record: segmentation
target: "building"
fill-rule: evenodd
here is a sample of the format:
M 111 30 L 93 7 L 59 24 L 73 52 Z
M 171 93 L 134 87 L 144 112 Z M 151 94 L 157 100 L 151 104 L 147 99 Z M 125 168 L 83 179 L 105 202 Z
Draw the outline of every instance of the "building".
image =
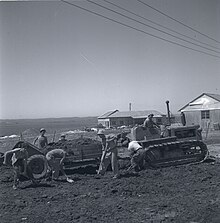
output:
M 186 125 L 192 125 L 199 124 L 203 130 L 208 130 L 206 129 L 215 130 L 219 130 L 220 128 L 220 95 L 216 94 L 204 93 L 194 99 L 179 110 L 179 111 L 184 113 L 185 115 L 186 121 Z
M 125 126 L 133 126 L 137 124 L 143 124 L 144 120 L 148 117 L 149 114 L 154 114 L 153 120 L 158 124 L 164 124 L 166 121 L 166 115 L 154 110 L 138 111 L 123 111 L 121 112 L 117 110 L 113 110 L 115 111 L 110 111 L 98 117 L 98 124 L 102 124 L 103 126 L 107 128 Z
M 110 116 L 115 113 L 119 111 L 118 110 L 115 110 L 107 112 L 102 115 L 98 117 L 98 125 L 100 125 L 100 124 L 105 127 L 108 128 L 110 127 Z

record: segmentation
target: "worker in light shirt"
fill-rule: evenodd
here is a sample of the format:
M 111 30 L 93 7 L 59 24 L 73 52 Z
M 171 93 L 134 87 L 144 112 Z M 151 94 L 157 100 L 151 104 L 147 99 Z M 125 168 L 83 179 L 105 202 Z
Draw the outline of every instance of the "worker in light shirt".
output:
M 145 164 L 145 151 L 141 145 L 136 141 L 131 141 L 128 146 L 128 150 L 130 154 L 131 160 L 131 165 L 129 169 L 129 170 L 133 170 L 133 171 L 137 172 L 143 169 Z
M 65 177 L 67 181 L 67 182 L 71 183 L 75 182 L 73 180 L 68 177 L 67 176 L 64 171 L 63 166 L 64 161 L 66 157 L 66 152 L 62 149 L 53 149 L 46 154 L 46 158 L 48 162 L 50 169 L 51 167 L 52 173 L 52 180 L 57 180 L 59 176 L 59 172 L 61 171 L 61 172 Z

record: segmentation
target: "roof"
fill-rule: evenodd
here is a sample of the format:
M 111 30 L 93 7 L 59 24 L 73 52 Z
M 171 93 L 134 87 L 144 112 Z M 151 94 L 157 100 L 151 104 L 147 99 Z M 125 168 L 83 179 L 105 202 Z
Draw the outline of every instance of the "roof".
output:
M 98 119 L 103 119 L 108 118 L 108 117 L 116 112 L 118 112 L 118 110 L 115 110 L 107 112 L 102 115 L 99 116 Z
M 214 99 L 220 102 L 220 95 L 218 94 L 204 93 L 203 93 L 197 97 L 184 106 L 180 109 L 177 111 L 180 111 L 184 109 L 195 101 L 201 97 L 203 97 L 205 95 Z
M 149 114 L 153 113 L 155 117 L 162 117 L 163 115 L 163 114 L 155 110 L 147 110 L 143 111 L 121 111 L 123 112 L 118 111 L 108 117 L 110 118 L 114 118 L 112 117 L 117 118 L 127 117 L 138 118 L 146 118 Z
M 216 100 L 220 102 L 220 95 L 216 94 L 204 93 L 205 94 L 210 97 L 211 97 Z

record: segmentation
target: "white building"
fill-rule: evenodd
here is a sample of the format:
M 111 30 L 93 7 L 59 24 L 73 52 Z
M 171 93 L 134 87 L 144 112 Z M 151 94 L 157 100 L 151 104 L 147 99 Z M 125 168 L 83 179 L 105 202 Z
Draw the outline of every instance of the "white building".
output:
M 190 125 L 199 124 L 202 128 L 204 130 L 208 128 L 211 130 L 219 130 L 220 128 L 220 95 L 216 94 L 204 93 L 199 96 L 191 101 L 179 110 L 179 111 L 184 113 L 186 118 L 186 125 Z

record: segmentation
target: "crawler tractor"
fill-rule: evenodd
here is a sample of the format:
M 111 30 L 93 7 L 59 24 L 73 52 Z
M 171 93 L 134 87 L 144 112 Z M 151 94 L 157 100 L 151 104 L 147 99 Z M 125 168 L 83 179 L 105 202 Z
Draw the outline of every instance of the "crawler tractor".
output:
M 165 127 L 162 132 L 158 129 L 154 131 L 159 133 L 152 134 L 147 127 L 140 126 L 134 127 L 131 131 L 131 136 L 132 140 L 138 141 L 143 147 L 146 151 L 146 160 L 150 166 L 155 168 L 171 166 L 183 164 L 196 163 L 203 162 L 207 158 L 208 154 L 208 150 L 206 144 L 202 141 L 201 130 L 199 129 L 199 125 L 191 126 L 172 126 L 169 121 L 169 125 Z M 169 106 L 167 101 L 167 109 L 169 114 Z M 170 120 L 169 117 L 171 117 L 168 114 L 168 120 Z

